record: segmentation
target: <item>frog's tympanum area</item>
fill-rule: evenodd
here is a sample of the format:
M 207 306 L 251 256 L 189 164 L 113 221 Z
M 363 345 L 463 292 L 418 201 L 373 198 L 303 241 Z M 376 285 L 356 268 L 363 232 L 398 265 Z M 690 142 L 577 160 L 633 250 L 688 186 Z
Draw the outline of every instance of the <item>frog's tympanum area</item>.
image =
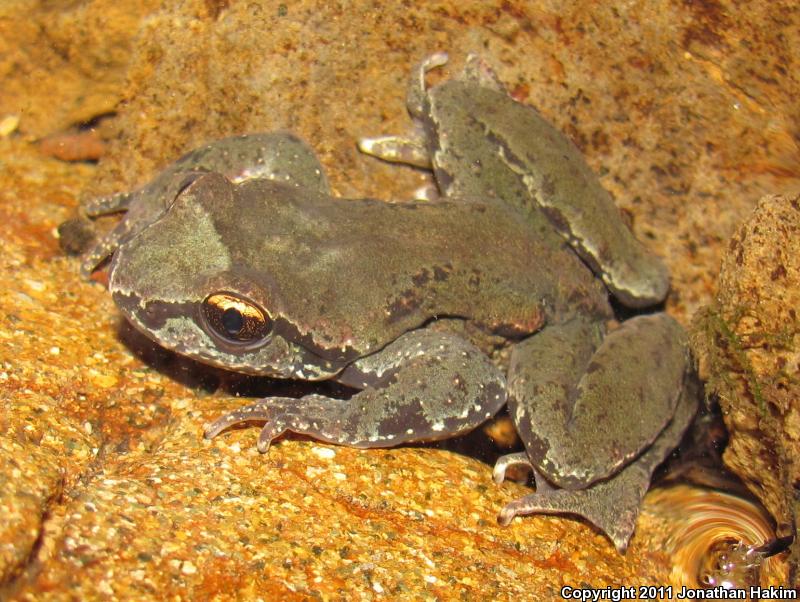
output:
M 214 437 L 233 423 L 264 421 L 257 448 L 264 453 L 275 438 L 288 431 L 340 445 L 368 448 L 442 439 L 470 431 L 491 417 L 505 404 L 527 451 L 502 457 L 495 466 L 495 481 L 502 482 L 508 466 L 522 464 L 535 472 L 537 491 L 507 505 L 499 514 L 502 524 L 521 514 L 564 513 L 582 515 L 607 533 L 621 552 L 626 549 L 652 471 L 677 444 L 695 410 L 695 398 L 683 392 L 689 366 L 684 330 L 664 312 L 635 316 L 611 331 L 606 324 L 614 318 L 608 294 L 632 309 L 661 303 L 669 287 L 666 267 L 633 238 L 609 197 L 571 142 L 529 107 L 511 100 L 483 61 L 471 56 L 461 77 L 426 88 L 425 72 L 446 62 L 445 55 L 433 55 L 414 71 L 409 92 L 409 112 L 424 128 L 424 136 L 363 139 L 361 150 L 384 159 L 431 167 L 438 186 L 437 198 L 408 203 L 332 197 L 317 158 L 303 142 L 287 132 L 229 138 L 187 154 L 141 190 L 98 200 L 88 208 L 91 215 L 127 209 L 125 219 L 84 258 L 86 274 L 112 254 L 109 288 L 118 307 L 138 329 L 165 347 L 214 366 L 250 374 L 314 381 L 328 378 L 357 390 L 348 400 L 313 394 L 301 398 L 267 397 L 224 416 L 209 426 L 205 436 Z

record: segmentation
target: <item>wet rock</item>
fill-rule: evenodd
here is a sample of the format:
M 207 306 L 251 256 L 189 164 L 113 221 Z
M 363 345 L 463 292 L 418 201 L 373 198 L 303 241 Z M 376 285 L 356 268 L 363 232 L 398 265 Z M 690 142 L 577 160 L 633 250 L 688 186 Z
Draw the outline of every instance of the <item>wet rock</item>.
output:
M 693 326 L 693 342 L 708 381 L 707 390 L 718 399 L 731 437 L 723 458 L 726 465 L 739 476 L 775 518 L 781 535 L 793 534 L 797 516 L 796 487 L 800 479 L 800 297 L 800 196 L 769 196 L 761 199 L 753 213 L 740 226 L 730 241 L 722 264 L 716 300 L 698 313 Z

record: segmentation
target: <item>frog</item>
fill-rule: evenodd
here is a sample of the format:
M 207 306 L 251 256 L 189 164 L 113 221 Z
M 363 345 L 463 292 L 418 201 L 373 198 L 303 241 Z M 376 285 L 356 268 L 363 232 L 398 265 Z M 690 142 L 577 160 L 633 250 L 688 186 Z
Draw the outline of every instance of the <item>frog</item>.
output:
M 565 314 L 551 306 L 541 331 L 514 344 L 508 375 L 509 412 L 526 451 L 500 457 L 492 471 L 496 483 L 503 483 L 509 467 L 524 467 L 534 475 L 537 491 L 504 506 L 497 521 L 507 526 L 515 516 L 533 514 L 579 515 L 605 532 L 620 552 L 624 552 L 633 533 L 638 512 L 654 470 L 678 444 L 697 411 L 699 390 L 683 328 L 663 311 L 632 317 L 609 333 L 603 321 L 614 312 L 592 315 L 575 302 Z M 436 188 L 424 190 L 421 198 L 495 198 L 517 207 L 554 252 L 566 252 L 553 237 L 554 232 L 606 287 L 609 294 L 628 311 L 649 308 L 663 302 L 669 290 L 669 273 L 663 262 L 636 239 L 576 146 L 532 107 L 513 100 L 490 65 L 477 55 L 468 55 L 461 75 L 428 88 L 426 74 L 447 64 L 447 53 L 436 53 L 423 60 L 413 71 L 405 102 L 416 127 L 409 135 L 363 138 L 359 142 L 360 151 L 387 161 L 406 164 L 433 171 Z M 648 394 L 666 404 L 656 412 L 644 400 Z M 654 387 L 649 393 L 635 393 L 636 382 Z M 644 421 L 651 425 L 634 436 L 629 430 Z M 613 396 L 623 392 L 628 401 L 612 402 Z M 646 368 L 636 362 L 649 356 Z M 561 291 L 576 300 L 574 292 Z
M 82 218 L 66 222 L 59 227 L 59 231 L 81 227 L 89 241 L 80 245 L 78 250 L 82 251 L 80 273 L 86 278 L 107 261 L 121 244 L 161 217 L 177 194 L 194 177 L 205 172 L 219 172 L 235 182 L 256 178 L 277 179 L 293 185 L 312 188 L 327 192 L 331 189 L 316 157 L 306 143 L 287 130 L 267 133 L 254 133 L 231 136 L 205 144 L 185 154 L 164 168 L 149 182 L 134 190 L 90 198 L 82 205 Z M 96 218 L 117 213 L 125 214 L 112 230 L 95 240 L 89 224 Z
M 605 532 L 620 551 L 626 549 L 651 473 L 677 444 L 693 413 L 695 400 L 684 392 L 689 366 L 685 335 L 679 324 L 664 313 L 637 315 L 610 329 L 615 315 L 608 294 L 616 286 L 614 262 L 603 249 L 592 262 L 581 257 L 576 239 L 588 249 L 601 249 L 609 234 L 560 222 L 552 216 L 582 212 L 577 200 L 558 201 L 555 209 L 542 209 L 524 182 L 537 176 L 531 165 L 496 163 L 501 148 L 478 121 L 456 125 L 475 146 L 443 144 L 457 133 L 438 118 L 427 137 L 436 152 L 413 160 L 433 167 L 441 195 L 423 203 L 340 198 L 329 191 L 320 163 L 309 149 L 300 160 L 277 163 L 281 177 L 236 178 L 188 160 L 168 169 L 155 195 L 137 195 L 126 203 L 128 223 L 84 261 L 111 252 L 108 287 L 118 308 L 134 327 L 163 347 L 212 366 L 247 374 L 308 381 L 332 381 L 348 387 L 353 394 L 339 397 L 314 392 L 298 398 L 270 396 L 225 414 L 206 426 L 204 435 L 211 440 L 232 426 L 262 422 L 256 449 L 265 454 L 276 439 L 288 432 L 329 443 L 366 449 L 445 439 L 467 433 L 495 416 L 507 404 L 526 451 L 501 458 L 494 469 L 495 481 L 502 481 L 508 468 L 519 465 L 534 471 L 537 491 L 507 505 L 499 514 L 502 524 L 523 513 L 579 514 Z M 414 71 L 414 116 L 435 115 L 423 77 L 438 59 L 428 59 Z M 662 280 L 634 274 L 648 286 L 629 287 L 632 305 L 643 307 L 667 290 Z M 416 145 L 397 137 L 361 146 L 383 159 Z M 462 78 L 471 94 L 486 89 L 484 69 L 472 69 Z M 147 197 L 158 197 L 143 222 L 133 209 Z M 517 102 L 499 95 L 499 112 L 516 111 Z M 646 251 L 634 247 L 659 275 L 666 272 Z M 478 157 L 460 164 L 459 155 L 468 150 Z M 464 97 L 450 108 L 467 107 Z M 613 210 L 605 218 L 621 220 Z

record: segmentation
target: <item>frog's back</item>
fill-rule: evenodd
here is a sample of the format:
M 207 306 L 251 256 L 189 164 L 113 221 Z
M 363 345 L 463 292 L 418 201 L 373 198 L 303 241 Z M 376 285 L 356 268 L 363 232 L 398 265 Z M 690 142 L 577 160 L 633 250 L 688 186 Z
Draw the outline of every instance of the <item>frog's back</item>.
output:
M 576 309 L 603 316 L 608 315 L 607 292 L 559 236 L 548 227 L 536 229 L 515 209 L 501 202 L 463 199 L 421 203 L 387 203 L 370 199 L 350 200 L 286 190 L 280 196 L 269 192 L 270 183 L 259 182 L 241 185 L 240 205 L 229 228 L 231 239 L 258 241 L 240 247 L 238 262 L 269 275 L 284 304 L 313 321 L 315 334 L 331 328 L 331 342 L 345 324 L 354 342 L 373 348 L 436 317 L 454 316 L 471 320 L 488 330 L 520 336 L 536 331 L 550 314 Z

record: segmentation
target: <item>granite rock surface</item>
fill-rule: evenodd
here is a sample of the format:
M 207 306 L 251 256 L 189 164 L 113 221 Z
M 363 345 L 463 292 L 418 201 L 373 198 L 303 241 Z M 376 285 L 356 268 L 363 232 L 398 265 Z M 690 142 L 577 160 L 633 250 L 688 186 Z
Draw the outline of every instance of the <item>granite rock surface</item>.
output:
M 438 49 L 450 52 L 452 74 L 470 51 L 488 57 L 516 99 L 532 104 L 577 143 L 643 241 L 666 259 L 674 278 L 666 309 L 686 324 L 697 309 L 711 302 L 727 241 L 764 194 L 792 194 L 800 188 L 798 70 L 800 15 L 794 3 L 652 2 L 647 3 L 441 2 L 421 4 L 201 1 L 171 3 L 94 0 L 14 1 L 0 7 L 0 275 L 0 538 L 0 597 L 11 599 L 340 599 L 557 599 L 561 585 L 665 584 L 672 558 L 659 547 L 661 523 L 643 515 L 627 556 L 619 556 L 605 538 L 581 521 L 551 517 L 516 520 L 508 529 L 495 525 L 497 509 L 527 490 L 519 484 L 492 485 L 489 466 L 471 457 L 431 448 L 355 451 L 287 437 L 262 457 L 254 449 L 256 429 L 237 430 L 209 443 L 201 438 L 203 423 L 240 404 L 228 377 L 157 350 L 125 328 L 102 284 L 81 282 L 75 259 L 63 257 L 54 229 L 86 198 L 143 184 L 162 166 L 200 143 L 236 133 L 290 128 L 318 151 L 338 195 L 407 198 L 430 177 L 416 170 L 383 164 L 357 153 L 355 141 L 359 136 L 408 131 L 410 124 L 402 102 L 410 69 L 417 60 Z M 763 498 L 778 517 L 786 509 Z M 101 157 L 99 164 L 63 161 Z

